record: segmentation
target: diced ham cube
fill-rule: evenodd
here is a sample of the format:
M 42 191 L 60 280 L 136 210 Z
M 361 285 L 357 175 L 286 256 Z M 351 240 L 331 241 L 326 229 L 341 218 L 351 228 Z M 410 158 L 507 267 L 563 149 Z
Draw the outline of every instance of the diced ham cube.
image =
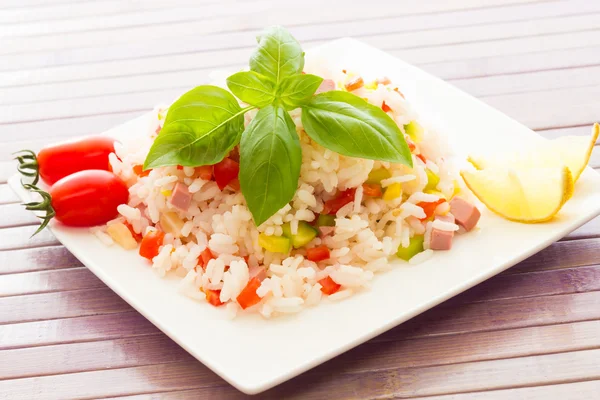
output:
M 481 214 L 479 210 L 474 205 L 467 201 L 459 197 L 454 197 L 450 202 L 450 212 L 455 217 L 456 223 L 462 227 L 467 231 L 472 230 L 476 225 L 480 218 Z
M 336 86 L 334 81 L 331 79 L 324 79 L 316 91 L 315 94 L 317 94 L 321 93 L 335 90 Z
M 319 236 L 322 238 L 331 235 L 335 231 L 335 227 L 331 226 L 320 226 L 319 229 Z
M 249 272 L 249 279 L 251 280 L 256 277 L 260 281 L 262 282 L 267 277 L 266 273 L 266 269 L 264 267 L 260 266 L 261 267 L 250 267 Z
M 435 218 L 437 220 L 454 224 L 455 222 L 455 217 L 450 213 L 449 213 L 445 215 L 436 215 Z
M 454 231 L 449 231 L 441 230 L 434 227 L 431 232 L 430 247 L 433 250 L 450 250 L 452 246 L 452 240 L 454 235 Z
M 188 188 L 184 183 L 178 182 L 173 190 L 169 203 L 174 207 L 182 211 L 186 212 L 190 206 L 192 198 L 192 194 L 189 192 Z

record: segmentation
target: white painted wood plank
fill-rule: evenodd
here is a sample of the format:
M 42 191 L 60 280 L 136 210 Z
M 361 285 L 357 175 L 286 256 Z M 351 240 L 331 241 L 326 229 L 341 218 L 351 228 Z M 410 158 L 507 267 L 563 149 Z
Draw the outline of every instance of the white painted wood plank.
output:
M 55 246 L 7 251 L 0 252 L 0 275 L 29 272 L 75 268 L 82 267 L 82 265 L 68 250 L 62 246 Z
M 545 326 L 497 331 L 493 333 L 497 348 L 489 348 L 490 333 L 472 333 L 380 343 L 369 343 L 354 351 L 354 356 L 360 358 L 361 362 L 341 367 L 346 372 L 357 372 L 394 367 L 410 368 L 497 359 L 538 355 L 595 348 L 600 340 L 600 321 L 588 321 L 570 324 Z M 164 335 L 148 335 L 134 338 L 44 346 L 23 349 L 5 350 L 0 353 L 6 363 L 0 363 L 0 379 L 12 379 L 20 377 L 50 375 L 115 368 L 133 367 L 137 365 L 159 364 L 188 360 L 194 362 L 191 356 Z M 345 354 L 319 369 L 323 372 L 328 367 L 338 367 L 352 360 L 351 354 Z M 386 355 L 380 352 L 386 348 L 390 350 Z M 403 358 L 394 356 L 403 353 Z M 47 360 L 40 364 L 39 359 Z
M 158 364 L 187 361 L 191 364 L 198 363 L 192 356 L 163 334 L 156 334 L 147 336 L 90 342 L 45 346 L 24 349 L 4 350 L 0 354 L 4 362 L 0 364 L 0 379 L 61 374 L 86 371 L 133 367 L 141 365 Z
M 5 205 L 1 205 L 1 199 L 0 202 L 0 229 L 9 227 L 13 227 L 29 225 L 38 225 L 40 220 L 30 211 L 26 210 L 22 204 L 18 203 L 9 204 Z
M 315 379 L 315 375 L 310 373 L 301 378 L 267 392 L 264 396 L 271 398 L 322 399 L 334 393 L 343 398 L 360 393 L 375 397 L 394 396 L 400 398 L 494 389 L 504 389 L 523 386 L 556 384 L 587 379 L 600 379 L 599 359 L 600 350 L 581 351 L 501 360 L 409 369 L 374 370 L 361 375 L 349 373 L 337 375 L 335 379 Z M 224 398 L 241 398 L 245 397 L 230 387 L 223 388 L 224 382 L 200 363 L 174 363 L 109 370 L 0 381 L 0 396 L 16 392 L 30 398 L 42 392 L 47 400 L 77 397 L 86 398 L 121 396 L 152 392 L 161 392 L 199 388 L 206 388 L 205 395 L 200 398 L 213 398 L 218 395 Z
M 40 7 L 63 5 L 68 5 L 85 1 L 91 1 L 98 3 L 105 4 L 107 0 L 2 0 L 0 3 L 0 10 L 12 10 L 19 9 L 22 11 L 29 10 L 33 10 Z M 204 3 L 212 3 L 220 1 L 224 3 L 229 0 L 193 0 L 193 3 L 201 4 Z M 170 4 L 179 3 L 186 4 L 184 0 L 173 0 Z M 108 4 L 112 4 L 112 0 L 108 0 Z M 156 1 L 158 0 L 145 0 L 149 2 Z M 248 2 L 253 0 L 244 0 Z
M 17 227 L 0 229 L 0 251 L 48 246 L 60 244 L 54 236 L 49 230 L 44 230 L 34 236 L 32 236 L 38 227 L 36 226 L 26 226 L 22 227 Z
M 594 65 L 600 64 L 600 53 L 594 51 L 600 42 L 600 34 L 596 31 L 569 33 L 546 37 L 511 39 L 494 42 L 473 43 L 417 49 L 409 49 L 387 50 L 392 54 L 412 63 L 433 69 L 444 79 L 456 79 L 477 76 L 531 71 Z M 146 58 L 63 66 L 21 71 L 0 72 L 0 87 L 12 87 L 84 80 L 100 80 L 107 78 L 137 76 L 140 80 L 153 74 L 180 71 L 188 72 L 199 71 L 199 75 L 213 69 L 221 68 L 238 69 L 245 65 L 253 49 L 249 48 L 162 56 Z M 518 51 L 510 57 L 503 55 L 490 56 L 490 49 L 496 46 L 505 52 Z M 463 54 L 466 59 L 458 61 L 433 61 L 451 57 L 452 52 Z M 583 42 L 589 43 L 589 48 L 576 48 Z M 537 48 L 543 48 L 547 50 L 539 53 L 531 52 Z M 479 58 L 467 59 L 480 54 Z M 515 49 L 523 48 L 522 53 Z M 556 46 L 566 48 L 557 50 Z
M 0 8 L 0 23 L 7 24 L 19 24 L 25 22 L 55 20 L 61 20 L 85 17 L 100 16 L 108 16 L 114 14 L 124 14 L 138 12 L 144 10 L 161 9 L 168 8 L 163 1 L 155 0 L 146 0 L 142 1 L 138 0 L 123 1 L 117 0 L 106 0 L 102 1 L 60 1 L 56 4 L 52 3 L 41 4 L 34 7 L 26 7 Z M 170 5 L 182 5 L 191 4 L 197 0 L 171 0 Z M 198 2 L 206 2 L 206 0 L 198 0 Z
M 519 93 L 553 89 L 572 88 L 578 88 L 600 84 L 600 66 L 592 66 L 579 68 L 529 72 L 520 74 L 502 75 L 452 80 L 450 82 L 465 91 L 477 97 L 494 95 L 513 94 Z
M 186 70 L 174 72 L 159 72 L 146 75 L 136 75 L 87 80 L 59 82 L 36 85 L 9 87 L 0 92 L 0 105 L 9 104 L 27 104 L 51 100 L 72 99 L 110 94 L 142 92 L 158 89 L 193 87 L 208 80 L 209 68 L 201 70 Z M 570 70 L 554 70 L 529 73 L 512 76 L 502 76 L 456 80 L 460 87 L 475 95 L 484 95 L 541 90 L 554 88 L 577 87 L 600 83 L 600 67 L 586 67 Z M 403 51 L 401 55 L 410 58 L 414 58 L 420 63 L 419 57 L 434 59 L 446 52 L 461 53 L 465 53 L 464 60 L 476 54 L 482 56 L 495 50 L 483 50 L 495 46 L 509 50 L 518 47 L 520 53 L 527 53 L 527 49 L 543 48 L 541 42 L 551 43 L 550 48 L 557 46 L 578 46 L 583 39 L 591 37 L 590 32 L 580 33 L 545 37 L 532 40 L 528 43 L 522 42 L 517 46 L 512 41 L 477 43 Z M 600 46 L 600 33 L 587 43 L 591 45 L 595 39 Z
M 383 48 L 394 43 L 409 47 L 401 55 L 419 63 L 443 61 L 449 59 L 466 59 L 475 57 L 480 58 L 490 54 L 521 54 L 535 51 L 539 52 L 564 48 L 575 48 L 583 43 L 588 46 L 595 44 L 600 45 L 600 31 L 571 33 L 505 40 L 480 42 L 482 38 L 478 36 L 476 43 L 464 43 L 448 46 L 453 40 L 458 41 L 462 38 L 474 38 L 476 31 L 470 32 L 474 28 L 464 29 L 439 30 L 397 35 L 391 35 L 367 37 L 366 41 L 375 46 L 379 45 Z M 21 87 L 9 87 L 0 92 L 0 104 L 16 104 L 58 99 L 84 97 L 112 93 L 120 93 L 144 91 L 161 88 L 193 86 L 205 80 L 209 70 L 186 70 L 181 71 L 160 73 L 149 75 L 132 75 L 107 79 L 100 82 L 95 80 L 63 82 Z M 585 16 L 586 20 L 574 21 L 570 24 L 589 22 L 600 28 L 600 18 Z M 158 63 L 168 63 L 170 57 L 165 55 L 153 60 L 138 60 L 140 64 L 147 62 Z M 600 79 L 593 71 L 583 71 L 581 75 L 589 80 Z M 561 27 L 562 19 L 547 19 L 549 27 Z M 498 33 L 513 31 L 512 25 L 501 25 L 495 29 Z M 79 66 L 80 70 L 91 69 L 90 65 Z M 429 43 L 437 45 L 412 49 L 412 47 L 424 46 Z M 202 58 L 201 55 L 190 55 L 185 58 Z M 518 26 L 526 27 L 531 24 L 524 22 Z M 245 60 L 240 58 L 239 63 L 243 64 Z M 214 57 L 218 58 L 219 54 L 215 52 Z M 551 83 L 561 81 L 553 79 Z M 393 37 L 393 40 L 388 41 L 388 37 Z M 385 42 L 379 43 L 385 37 Z
M 149 321 L 136 311 L 106 315 L 100 315 L 41 321 L 4 325 L 0 325 L 0 350 L 15 348 L 26 348 L 38 346 L 44 346 L 56 344 L 75 343 L 159 334 L 160 330 L 153 325 Z
M 431 63 L 419 65 L 424 69 L 435 75 L 447 80 L 452 79 L 461 79 L 499 75 L 514 74 L 546 70 L 587 67 L 600 65 L 600 46 L 552 51 L 542 53 L 523 54 L 512 57 L 501 56 L 437 63 Z M 402 58 L 402 51 L 392 51 L 392 54 Z
M 592 125 L 600 116 L 598 110 L 600 110 L 600 86 L 589 86 L 580 88 L 564 89 L 507 95 L 486 97 L 481 98 L 487 103 L 519 121 L 532 129 L 548 129 L 559 126 Z
M 208 82 L 210 69 L 200 69 L 198 70 L 188 70 L 142 75 L 135 75 L 109 78 L 98 80 L 67 81 L 55 83 L 4 88 L 0 92 L 0 105 L 14 105 L 66 99 L 86 98 L 111 94 L 123 94 L 141 92 L 146 92 L 158 89 L 190 88 Z
M 103 285 L 102 287 L 79 290 L 60 291 L 45 293 L 4 297 L 0 297 L 0 324 L 17 323 L 54 319 L 129 312 L 134 311 L 128 304 L 109 288 Z M 2 374 L 0 371 L 0 380 Z
M 144 59 L 136 59 L 84 64 L 73 66 L 62 66 L 20 71 L 0 72 L 0 88 L 5 87 L 85 80 L 99 80 L 106 77 L 117 77 L 140 76 L 158 72 L 189 71 L 209 70 L 226 67 L 235 70 L 247 65 L 252 49 L 248 48 L 240 50 L 230 50 L 174 55 L 167 57 L 162 56 Z
M 556 128 L 544 130 L 539 130 L 538 133 L 544 137 L 550 139 L 554 139 L 563 136 L 575 135 L 576 136 L 583 136 L 590 135 L 592 128 L 590 125 L 585 125 L 583 126 L 572 127 L 566 128 Z
M 81 136 L 100 133 L 136 117 L 142 114 L 139 112 L 126 112 L 122 113 L 108 114 L 86 117 L 63 119 L 49 120 L 18 124 L 7 125 L 2 127 L 2 137 L 3 143 L 0 149 L 0 159 L 5 160 L 12 159 L 12 153 L 24 149 L 30 149 L 36 151 L 42 147 L 45 143 L 34 140 L 45 139 L 46 143 L 55 142 L 59 140 L 63 140 L 68 137 Z
M 261 27 L 276 24 L 287 25 L 301 21 L 303 24 L 356 19 L 357 15 L 361 18 L 374 18 L 398 15 L 422 14 L 475 8 L 504 7 L 514 4 L 523 4 L 548 1 L 546 0 L 487 0 L 484 4 L 479 0 L 456 0 L 449 2 L 442 0 L 432 0 L 425 2 L 415 2 L 408 0 L 381 0 L 377 7 L 365 7 L 362 3 L 339 0 L 331 0 L 327 2 L 320 2 L 316 0 L 271 2 L 271 0 L 257 0 L 252 2 L 237 2 L 233 7 L 224 7 L 218 3 L 209 3 L 202 7 L 203 13 L 196 14 L 193 7 L 181 9 L 181 14 L 185 16 L 187 12 L 192 19 L 207 17 L 234 16 L 221 21 L 220 25 L 209 24 L 213 31 L 244 29 Z M 66 14 L 69 19 L 96 16 L 102 17 L 117 14 L 125 14 L 155 9 L 161 10 L 163 21 L 181 20 L 182 16 L 174 16 L 169 9 L 174 9 L 173 13 L 177 13 L 177 5 L 193 5 L 193 0 L 178 0 L 168 6 L 157 1 L 146 2 L 130 2 L 108 1 L 97 4 L 93 2 L 42 7 L 31 10 L 0 10 L 0 22 L 16 24 L 21 22 L 63 19 Z M 176 29 L 171 29 L 172 33 L 181 33 Z M 315 6 L 319 6 L 319 12 L 314 12 Z M 147 15 L 151 23 L 154 16 Z M 203 22 L 209 21 L 205 18 Z
M 460 393 L 438 396 L 428 396 L 423 399 L 430 400 L 542 400 L 555 399 L 582 400 L 590 400 L 590 396 L 600 391 L 600 380 L 593 380 L 552 385 L 538 386 L 489 391 L 480 391 L 468 393 Z M 117 397 L 113 399 L 126 400 L 195 400 L 201 398 L 225 398 L 229 400 L 248 399 L 243 394 L 237 393 L 226 387 L 196 389 L 155 393 L 148 393 L 130 396 Z M 358 394 L 354 393 L 356 399 Z
M 6 184 L 0 184 L 0 205 L 19 203 L 19 199 L 12 189 Z M 4 160 L 6 159 L 0 158 L 0 160 Z
M 465 26 L 475 26 L 483 29 L 490 25 L 510 21 L 530 21 L 534 24 L 547 18 L 558 17 L 568 19 L 572 16 L 584 16 L 591 13 L 600 12 L 600 3 L 583 0 L 574 0 L 568 4 L 561 2 L 516 4 L 508 7 L 497 7 L 449 11 L 430 14 L 412 14 L 397 16 L 386 15 L 384 18 L 341 21 L 337 20 L 324 24 L 301 24 L 288 27 L 298 39 L 305 43 L 317 40 L 329 40 L 345 36 L 359 37 L 389 33 L 414 32 Z M 195 35 L 182 37 L 176 41 L 171 38 L 157 38 L 149 42 L 120 42 L 93 48 L 93 43 L 88 43 L 83 48 L 30 52 L 4 56 L 5 64 L 0 66 L 0 70 L 13 70 L 100 61 L 146 57 L 159 55 L 214 50 L 253 45 L 253 38 L 264 24 L 258 24 L 241 32 L 232 31 L 217 33 L 213 32 L 208 39 Z M 126 21 L 132 15 L 122 16 Z M 510 29 L 504 33 L 510 36 Z M 221 26 L 231 26 L 224 22 Z M 64 21 L 59 21 L 61 28 Z M 149 25 L 154 29 L 156 24 Z
M 465 393 L 428 397 L 427 400 L 479 400 L 483 399 L 488 400 L 540 400 L 557 399 L 580 400 L 590 400 L 590 396 L 595 393 L 600 393 L 600 380 L 595 380 L 591 381 L 585 381 L 533 387 L 527 387 L 501 390 L 470 393 Z M 154 399 L 160 398 L 166 400 L 180 400 L 191 399 L 199 393 L 181 392 L 175 396 L 163 393 Z M 142 400 L 145 395 L 141 395 L 140 399 L 135 399 L 129 398 L 129 400 Z
M 57 5 L 58 4 L 71 4 L 77 0 L 3 0 L 0 4 L 0 10 L 12 9 L 27 8 L 31 8 L 37 6 L 45 6 L 49 4 Z
M 132 112 L 142 112 L 151 110 L 156 104 L 165 103 L 170 103 L 189 89 L 187 88 L 174 88 L 170 89 L 138 93 L 124 94 L 78 99 L 60 100 L 48 102 L 0 107 L 0 124 L 8 124 L 16 122 L 23 122 L 76 117 L 115 113 Z
M 13 175 L 16 171 L 16 166 L 17 166 L 16 162 L 12 160 L 12 158 L 11 157 L 10 161 L 6 161 L 0 162 L 0 184 L 2 184 L 6 183 L 9 177 Z
M 400 57 L 414 63 L 421 64 L 436 62 L 445 62 L 457 60 L 464 61 L 489 57 L 502 57 L 511 58 L 517 55 L 526 54 L 531 55 L 566 49 L 587 48 L 600 45 L 600 30 L 585 31 L 572 33 L 548 34 L 539 36 L 470 42 L 455 44 L 446 44 L 406 49 L 389 48 L 385 51 L 397 51 Z M 376 46 L 376 42 L 368 39 L 368 43 Z
M 106 286 L 86 267 L 63 269 L 46 271 L 21 273 L 0 275 L 0 298 L 10 296 L 27 295 L 39 293 L 59 292 L 69 290 L 76 290 L 98 288 Z
M 182 3 L 184 7 L 179 7 L 171 2 L 169 7 L 157 10 L 153 9 L 141 9 L 133 13 L 123 12 L 97 16 L 80 16 L 76 18 L 53 20 L 46 19 L 38 21 L 0 26 L 0 36 L 9 37 L 34 36 L 93 31 L 105 31 L 135 27 L 156 25 L 191 24 L 192 20 L 204 19 L 207 15 L 216 16 L 210 13 L 214 8 L 214 4 L 205 4 L 218 2 L 214 0 Z M 511 4 L 505 3 L 510 7 L 493 7 L 496 14 L 508 14 L 508 9 L 514 9 L 510 13 L 512 18 L 518 17 L 523 18 L 529 10 L 535 10 L 535 16 L 541 18 L 550 15 L 559 7 L 562 15 L 577 12 L 591 12 L 598 9 L 596 5 L 578 0 L 568 8 L 564 4 L 530 3 L 524 2 Z M 389 12 L 380 22 L 384 24 L 392 17 L 397 15 L 412 16 L 419 11 L 418 4 L 411 4 L 411 8 L 401 7 L 395 9 L 391 6 L 402 2 L 380 2 L 378 8 L 385 9 Z M 486 12 L 490 9 L 484 7 L 479 9 L 469 9 L 465 11 L 457 11 L 451 10 L 448 12 L 462 12 L 467 15 L 472 15 Z M 315 5 L 315 0 L 306 0 L 302 3 L 308 7 Z M 354 22 L 361 24 L 369 21 L 359 20 Z M 438 20 L 440 11 L 433 15 Z M 251 1 L 245 0 L 245 5 L 251 5 Z M 370 23 L 372 28 L 380 24 Z M 479 6 L 487 5 L 479 2 Z M 261 26 L 256 24 L 255 29 Z M 492 7 L 495 3 L 489 3 Z
M 155 49 L 167 49 L 171 52 L 180 47 L 182 41 L 194 41 L 188 39 L 227 30 L 232 26 L 240 25 L 235 21 L 223 21 L 213 15 L 209 20 L 204 19 L 211 10 L 197 9 L 198 18 L 203 17 L 201 23 L 193 17 L 194 13 L 190 10 L 174 10 L 175 15 L 188 17 L 188 13 L 192 13 L 190 21 L 175 24 L 159 23 L 154 26 L 150 24 L 116 30 L 107 30 L 49 35 L 21 38 L 7 38 L 0 41 L 0 54 L 22 53 L 25 48 L 28 52 L 99 46 L 103 47 L 115 44 L 145 42 L 153 44 Z M 554 21 L 550 20 L 510 23 L 505 27 L 498 25 L 492 25 L 488 27 L 471 26 L 456 30 L 447 40 L 451 41 L 461 41 L 470 36 L 468 32 L 477 31 L 478 40 L 485 40 L 490 38 L 528 36 L 548 32 L 559 32 L 590 29 L 597 26 L 598 22 L 594 15 L 575 15 Z M 402 43 L 412 44 L 415 37 L 423 41 L 423 45 L 428 45 L 429 36 L 437 37 L 438 33 L 434 31 L 414 32 L 415 31 L 394 34 L 395 27 L 389 35 L 381 36 L 384 31 L 379 30 L 373 39 L 377 41 L 381 47 L 385 48 Z M 211 41 L 206 46 L 210 48 L 232 48 L 252 45 L 257 32 L 245 32 L 245 36 L 238 33 L 226 33 L 223 38 L 219 36 L 207 38 Z M 310 13 L 310 18 L 325 15 L 335 15 L 337 20 L 348 15 L 355 16 L 358 11 L 365 12 L 346 2 L 343 7 L 336 1 L 324 3 L 326 8 L 319 13 Z M 241 3 L 251 15 L 266 16 L 270 19 L 274 19 L 271 1 L 251 4 Z M 378 12 L 373 17 L 388 17 L 389 11 L 384 7 L 367 8 Z M 337 37 L 348 35 L 360 37 L 362 32 L 355 30 L 337 33 Z M 301 14 L 311 9 L 303 3 L 296 3 L 303 5 L 297 10 L 293 10 Z M 326 37 L 319 37 L 315 39 L 324 40 L 337 32 L 327 29 Z M 257 25 L 258 29 L 273 22 L 265 20 L 265 24 Z M 366 19 L 370 18 L 369 14 L 362 17 Z M 326 25 L 316 31 L 323 31 Z M 4 36 L 0 27 L 0 37 Z M 414 47 L 418 47 L 420 43 L 414 43 Z M 315 23 L 325 22 L 317 19 Z M 277 24 L 286 24 L 280 20 Z M 301 40 L 306 40 L 301 36 L 297 37 Z M 198 49 L 197 44 L 190 44 Z M 162 42 L 155 43 L 156 38 Z M 235 8 L 237 12 L 244 12 Z

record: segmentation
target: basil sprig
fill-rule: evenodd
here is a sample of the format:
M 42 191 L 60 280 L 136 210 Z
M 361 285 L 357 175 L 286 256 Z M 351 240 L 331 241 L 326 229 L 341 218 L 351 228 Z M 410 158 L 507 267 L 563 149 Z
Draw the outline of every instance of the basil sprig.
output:
M 290 116 L 281 106 L 269 105 L 259 111 L 243 133 L 240 145 L 240 185 L 248 206 L 252 213 L 256 224 L 261 224 L 291 200 L 296 192 L 300 171 L 302 156 L 299 138 L 296 132 L 295 125 Z
M 258 46 L 251 56 L 249 63 L 250 69 L 265 76 L 277 84 L 287 77 L 302 73 L 304 66 L 304 53 L 299 43 L 285 28 L 279 26 L 275 26 L 266 29 L 262 34 L 257 37 Z
M 315 92 L 319 87 L 323 80 L 323 78 L 309 74 L 293 75 L 280 82 L 277 93 L 280 103 L 288 110 L 292 110 L 309 102 Z
M 412 166 L 412 158 L 403 135 L 395 122 L 379 108 L 348 92 L 334 91 L 313 95 L 324 79 L 315 75 L 303 74 L 304 52 L 294 37 L 284 28 L 276 26 L 266 29 L 257 39 L 258 44 L 249 61 L 250 70 L 231 75 L 227 80 L 228 91 L 219 87 L 207 85 L 197 87 L 184 94 L 169 108 L 163 128 L 151 148 L 144 164 L 145 169 L 171 165 L 198 166 L 219 163 L 236 145 L 240 144 L 240 184 L 243 195 L 257 225 L 261 224 L 292 200 L 298 185 L 302 156 L 300 143 L 296 127 L 287 111 L 302 108 L 302 122 L 307 135 L 323 147 L 347 156 L 393 162 Z M 244 130 L 244 113 L 256 107 L 260 110 Z M 249 105 L 242 109 L 237 99 Z
M 347 92 L 339 91 L 331 91 L 315 95 L 311 101 L 304 105 L 302 115 L 302 122 L 305 130 L 310 137 L 322 146 L 343 155 L 411 165 L 412 157 L 403 135 L 395 122 L 380 108 L 368 103 L 357 96 Z
M 275 99 L 276 91 L 276 84 L 266 77 L 254 71 L 241 71 L 227 78 L 227 85 L 231 92 L 242 101 L 246 103 L 260 108 L 273 103 Z
M 242 109 L 233 95 L 224 89 L 214 86 L 206 85 L 197 87 L 186 93 L 170 106 L 161 131 L 155 140 L 144 163 L 144 169 L 170 165 L 194 166 L 214 164 L 220 161 L 239 143 L 241 135 L 244 129 L 244 119 L 243 115 L 249 108 Z

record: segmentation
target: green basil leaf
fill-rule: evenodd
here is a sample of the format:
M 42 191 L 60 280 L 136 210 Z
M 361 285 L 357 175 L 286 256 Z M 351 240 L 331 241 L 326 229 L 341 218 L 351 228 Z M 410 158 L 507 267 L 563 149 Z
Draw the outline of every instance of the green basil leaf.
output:
M 294 109 L 304 104 L 310 100 L 315 92 L 319 87 L 323 80 L 324 79 L 315 75 L 307 74 L 299 74 L 284 79 L 280 84 L 277 94 L 282 105 L 288 110 Z
M 302 109 L 302 123 L 307 134 L 323 147 L 344 155 L 354 157 L 401 163 L 412 167 L 412 156 L 403 135 L 396 123 L 380 108 L 372 105 L 354 94 L 342 91 L 331 91 L 315 95 Z
M 221 88 L 214 86 L 206 85 L 197 87 L 184 94 L 169 107 L 163 128 L 155 140 L 144 163 L 144 169 L 170 165 L 197 166 L 201 165 L 214 164 L 222 160 L 239 141 L 244 127 L 244 119 L 243 115 L 249 108 L 242 109 L 233 95 Z
M 232 75 L 227 78 L 227 85 L 233 94 L 246 103 L 260 108 L 272 103 L 275 98 L 275 84 L 268 78 L 254 71 L 243 71 Z
M 239 178 L 242 192 L 257 226 L 264 222 L 292 199 L 297 189 L 302 159 L 300 142 L 293 121 L 289 115 L 282 107 L 270 105 L 259 111 L 243 133 L 240 146 L 240 173 Z
M 259 73 L 269 78 L 275 83 L 279 83 L 286 77 L 301 73 L 304 67 L 304 54 L 299 43 L 285 28 L 279 26 L 275 26 L 266 29 L 262 34 L 257 37 L 258 46 L 251 56 L 249 63 L 251 70 Z

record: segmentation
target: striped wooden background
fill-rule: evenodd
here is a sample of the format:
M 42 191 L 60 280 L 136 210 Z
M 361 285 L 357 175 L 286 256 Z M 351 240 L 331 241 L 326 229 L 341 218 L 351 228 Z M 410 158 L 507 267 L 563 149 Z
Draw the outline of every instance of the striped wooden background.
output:
M 39 149 L 41 145 L 66 137 L 100 132 L 123 122 L 205 80 L 210 69 L 239 67 L 249 56 L 257 31 L 268 24 L 285 24 L 306 47 L 344 36 L 354 36 L 415 64 L 473 94 L 549 138 L 570 134 L 588 134 L 591 123 L 600 118 L 600 0 L 452 0 L 325 1 L 239 0 L 0 0 L 0 399 L 50 399 L 121 397 L 131 399 L 245 398 L 166 337 L 91 274 L 46 231 L 30 240 L 37 221 L 21 208 L 5 181 L 14 171 L 10 153 L 23 148 Z M 261 398 L 330 398 L 525 399 L 594 399 L 600 391 L 600 219 L 596 219 L 514 268 L 347 353 L 257 397 Z M 590 165 L 600 170 L 600 151 L 595 152 Z

